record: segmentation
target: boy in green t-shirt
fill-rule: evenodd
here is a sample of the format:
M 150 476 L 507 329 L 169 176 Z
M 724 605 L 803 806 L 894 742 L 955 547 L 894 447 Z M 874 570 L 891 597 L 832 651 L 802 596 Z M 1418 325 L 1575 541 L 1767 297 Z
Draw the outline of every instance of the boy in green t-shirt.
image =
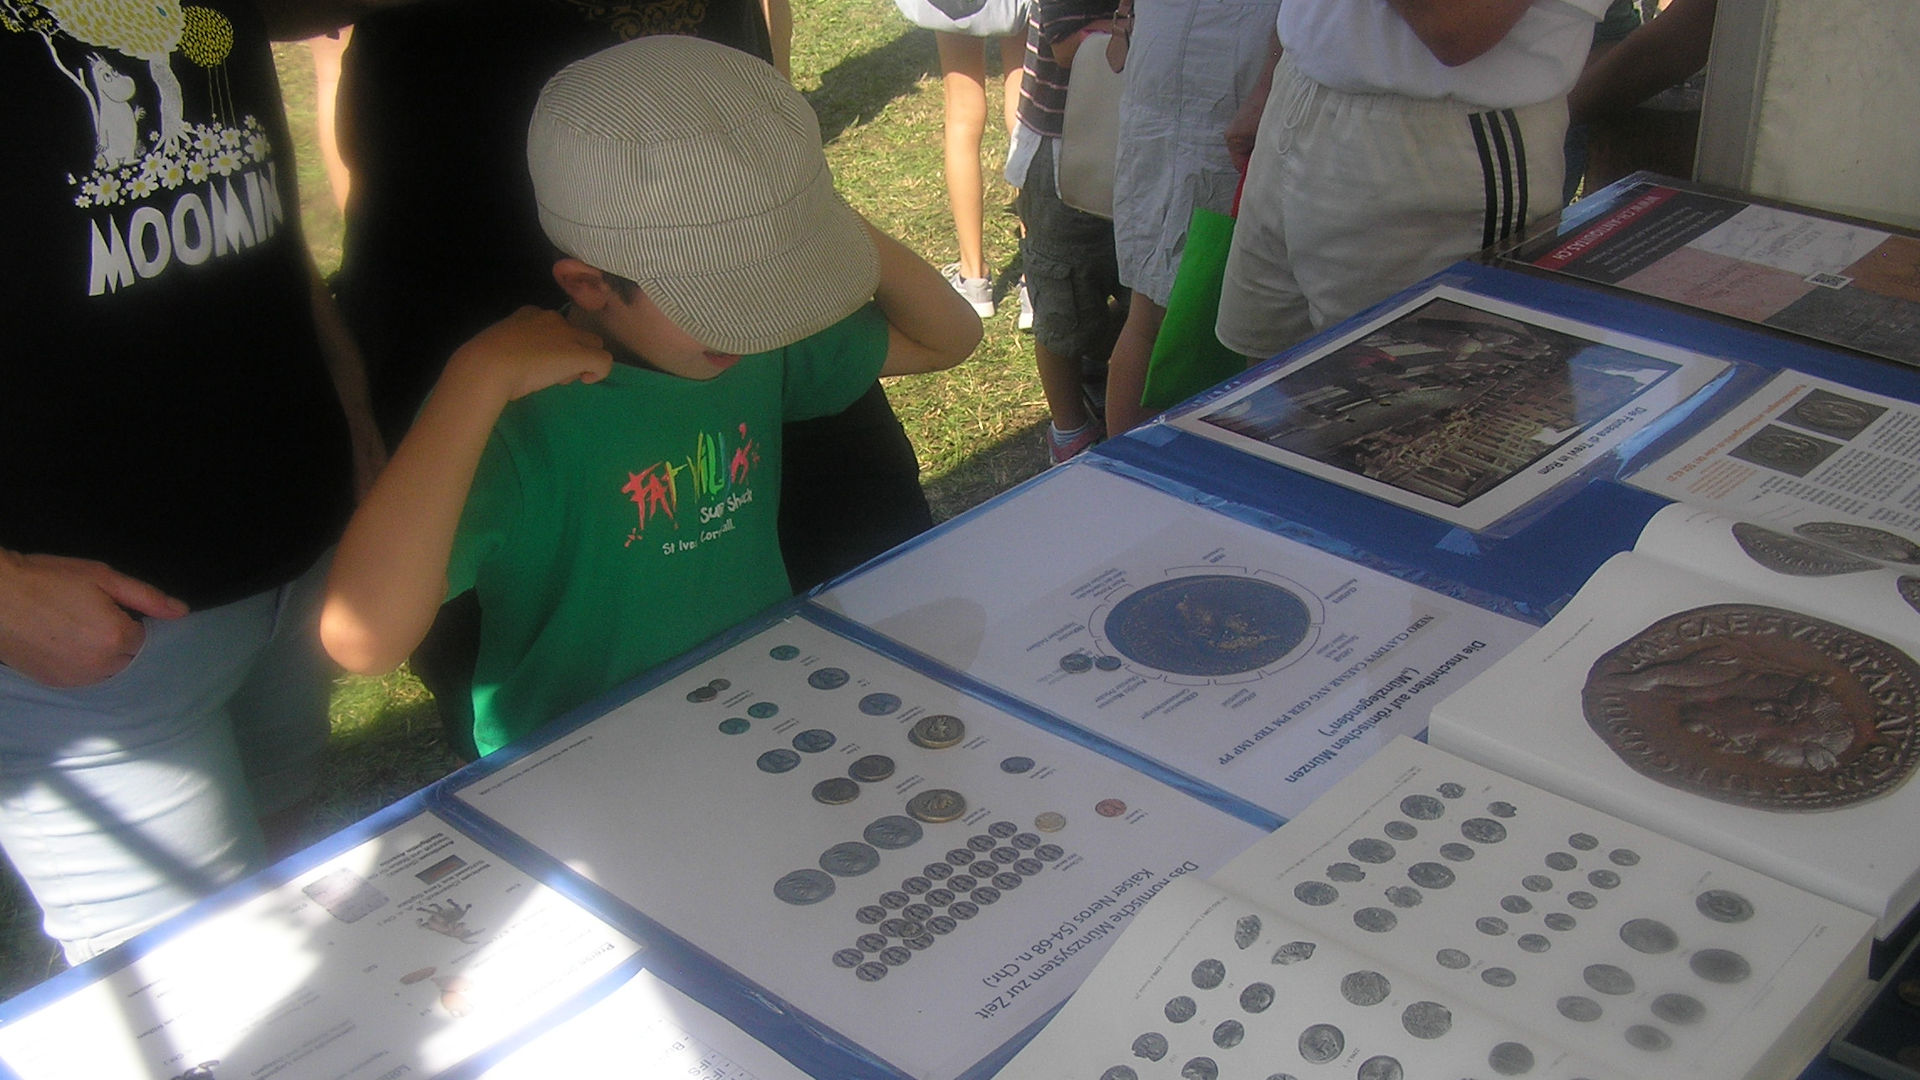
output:
M 457 350 L 411 430 L 346 531 L 335 559 L 320 631 L 329 652 L 350 670 L 369 674 L 394 668 L 420 642 L 444 597 L 474 587 L 483 615 L 474 693 L 476 746 L 485 754 L 791 594 L 776 538 L 782 422 L 839 411 L 881 376 L 946 369 L 970 355 L 982 335 L 979 319 L 933 267 L 858 217 L 834 191 L 814 116 L 799 94 L 760 60 L 690 37 L 648 37 L 625 43 L 567 67 L 544 88 L 530 128 L 528 155 L 543 227 L 560 252 L 553 274 L 572 302 L 564 313 L 523 308 Z

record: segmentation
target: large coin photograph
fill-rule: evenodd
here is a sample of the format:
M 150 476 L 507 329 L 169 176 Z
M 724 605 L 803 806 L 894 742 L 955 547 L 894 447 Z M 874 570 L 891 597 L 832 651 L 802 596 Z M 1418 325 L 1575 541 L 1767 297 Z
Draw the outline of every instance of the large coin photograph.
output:
M 1176 578 L 1143 587 L 1117 602 L 1104 620 L 1104 635 L 1113 648 L 1134 663 L 1170 674 L 1201 677 L 1228 676 L 1256 671 L 1282 660 L 1304 641 L 1312 626 L 1311 609 L 1297 594 L 1276 584 L 1244 576 L 1203 574 Z
M 1691 609 L 1665 617 L 1599 657 L 1589 670 L 1581 700 L 1588 725 L 1629 767 L 1658 782 L 1717 801 L 1773 811 L 1825 811 L 1854 805 L 1898 789 L 1913 770 L 1917 754 L 1915 712 L 1920 705 L 1920 664 L 1892 645 L 1863 633 L 1797 612 L 1751 604 L 1721 604 Z

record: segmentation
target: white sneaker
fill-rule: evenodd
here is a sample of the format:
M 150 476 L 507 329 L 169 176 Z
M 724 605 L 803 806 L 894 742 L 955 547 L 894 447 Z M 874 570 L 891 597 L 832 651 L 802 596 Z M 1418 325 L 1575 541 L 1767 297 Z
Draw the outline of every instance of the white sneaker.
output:
M 981 318 L 991 317 L 995 311 L 992 293 L 992 283 L 989 277 L 971 278 L 962 276 L 958 262 L 942 267 L 942 274 L 952 286 L 970 305 Z
M 1032 332 L 1034 321 L 1034 311 L 1024 276 L 1020 280 L 1017 287 L 1018 310 L 1017 323 L 1017 329 L 1026 332 Z

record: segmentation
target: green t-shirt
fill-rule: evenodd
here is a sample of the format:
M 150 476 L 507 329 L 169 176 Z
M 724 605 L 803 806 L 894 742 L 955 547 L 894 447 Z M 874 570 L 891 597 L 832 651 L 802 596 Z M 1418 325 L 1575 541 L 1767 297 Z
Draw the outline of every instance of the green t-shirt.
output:
M 777 536 L 782 423 L 840 412 L 870 386 L 886 356 L 888 333 L 885 317 L 871 304 L 828 329 L 781 350 L 748 356 L 711 381 L 690 380 L 620 363 L 601 383 L 554 386 L 514 402 L 503 412 L 484 453 L 457 532 L 448 572 L 450 596 L 475 587 L 483 613 L 474 691 L 475 743 L 482 754 L 494 750 L 790 595 Z

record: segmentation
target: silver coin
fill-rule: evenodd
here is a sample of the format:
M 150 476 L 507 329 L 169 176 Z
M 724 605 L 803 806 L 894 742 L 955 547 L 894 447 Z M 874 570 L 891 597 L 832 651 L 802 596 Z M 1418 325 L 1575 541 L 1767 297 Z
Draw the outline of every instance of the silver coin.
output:
M 955 895 L 952 891 L 944 888 L 934 888 L 926 894 L 927 902 L 937 907 L 945 907 L 954 901 Z
M 1696 1023 L 1706 1015 L 1706 1006 L 1699 1000 L 1690 995 L 1675 992 L 1662 994 L 1656 997 L 1649 1008 L 1657 1018 L 1671 1024 L 1686 1025 Z
M 763 771 L 776 774 L 791 770 L 800 763 L 800 756 L 790 749 L 778 748 L 762 753 L 756 761 L 757 767 Z
M 892 937 L 903 938 L 919 935 L 925 928 L 916 921 L 902 917 L 887 920 L 880 925 L 881 931 Z
M 1589 834 L 1583 833 L 1575 833 L 1568 837 L 1567 842 L 1569 846 L 1581 851 L 1591 851 L 1596 849 L 1599 843 L 1598 839 Z
M 1327 877 L 1333 881 L 1343 883 L 1353 883 L 1363 881 L 1366 876 L 1366 871 L 1358 865 L 1348 862 L 1336 862 L 1328 866 L 1326 871 Z
M 1597 1001 L 1581 995 L 1568 995 L 1560 998 L 1556 1003 L 1556 1009 L 1563 1016 L 1570 1020 L 1583 1023 L 1595 1021 L 1602 1015 L 1603 1009 Z
M 914 795 L 906 805 L 907 813 L 918 820 L 929 823 L 941 823 L 955 820 L 963 814 L 966 808 L 966 800 L 960 793 L 947 789 L 930 789 Z
M 832 957 L 833 963 L 837 966 L 850 969 L 855 968 L 865 961 L 865 955 L 858 949 L 848 948 L 835 951 Z
M 1440 966 L 1453 970 L 1461 970 L 1467 968 L 1472 963 L 1469 955 L 1461 950 L 1450 948 L 1442 948 L 1436 954 L 1435 960 Z
M 1404 1070 L 1398 1060 L 1386 1055 L 1376 1055 L 1363 1062 L 1356 1073 L 1356 1080 L 1404 1080 Z
M 815 783 L 811 793 L 815 800 L 826 805 L 842 805 L 852 801 L 860 795 L 860 788 L 856 782 L 845 777 L 834 777 Z
M 944 749 L 958 744 L 964 737 L 965 725 L 958 717 L 942 714 L 935 714 L 922 717 L 913 724 L 908 735 L 910 741 L 922 747 L 932 749 Z
M 1312 906 L 1324 906 L 1332 903 L 1338 899 L 1339 893 L 1331 884 L 1318 881 L 1305 881 L 1296 885 L 1293 891 L 1294 896 L 1302 903 Z
M 921 951 L 932 946 L 935 941 L 930 934 L 923 933 L 904 939 L 905 943 L 913 951 Z
M 956 848 L 948 851 L 944 857 L 949 864 L 958 869 L 970 865 L 974 857 L 974 853 L 964 848 Z
M 1509 969 L 1498 966 L 1485 968 L 1481 973 L 1482 981 L 1497 988 L 1507 988 L 1513 986 L 1517 980 L 1515 973 Z
M 825 851 L 819 858 L 819 864 L 822 869 L 838 877 L 858 876 L 874 869 L 879 864 L 879 852 L 866 843 L 849 841 L 834 845 Z
M 1256 915 L 1249 914 L 1241 917 L 1236 922 L 1234 933 L 1234 944 L 1244 951 L 1257 941 L 1262 929 L 1262 920 Z
M 1501 908 L 1510 914 L 1524 914 L 1531 911 L 1533 907 L 1533 903 L 1524 897 L 1517 895 L 1509 895 L 1502 898 L 1500 902 Z
M 1696 899 L 1696 908 L 1701 914 L 1714 921 L 1724 923 L 1739 923 L 1751 918 L 1754 913 L 1753 905 L 1740 894 L 1725 889 L 1713 889 L 1701 893 Z
M 1384 893 L 1385 897 L 1394 907 L 1404 909 L 1415 907 L 1423 901 L 1424 897 L 1419 890 L 1411 886 L 1400 885 L 1387 888 Z
M 1549 951 L 1551 947 L 1551 941 L 1542 935 L 1531 933 L 1521 935 L 1515 940 L 1519 947 L 1524 951 L 1537 954 Z
M 1226 973 L 1225 965 L 1220 960 L 1208 958 L 1198 962 L 1191 971 L 1190 978 L 1195 987 L 1202 990 L 1210 990 L 1219 986 L 1224 980 Z
M 1169 1021 L 1176 1024 L 1183 1023 L 1193 1018 L 1197 1011 L 1197 1006 L 1193 999 L 1184 995 L 1172 997 L 1166 1004 L 1163 1010 L 1164 1014 Z
M 980 912 L 977 905 L 967 900 L 956 900 L 948 910 L 953 917 L 963 920 L 971 919 Z
M 928 903 L 911 903 L 901 910 L 902 917 L 917 921 L 923 921 L 933 915 L 933 909 Z
M 1713 948 L 1698 951 L 1690 958 L 1689 965 L 1692 971 L 1701 978 L 1707 981 L 1720 984 L 1729 984 L 1743 981 L 1751 975 L 1751 966 L 1743 956 L 1729 950 Z
M 935 881 L 944 881 L 954 873 L 954 866 L 942 861 L 930 863 L 922 869 L 923 875 Z
M 1034 852 L 1035 856 L 1044 861 L 1055 861 L 1064 856 L 1064 850 L 1060 845 L 1048 843 L 1040 845 Z
M 1040 873 L 1046 865 L 1036 858 L 1022 858 L 1013 864 L 1014 871 L 1023 875 L 1030 876 Z
M 977 834 L 968 839 L 968 847 L 973 852 L 983 854 L 992 850 L 996 845 L 994 838 L 986 834 Z
M 1007 872 L 994 875 L 992 880 L 995 887 L 1003 891 L 1011 891 L 1018 888 L 1024 881 L 1018 874 Z
M 1433 796 L 1421 794 L 1406 796 L 1399 804 L 1401 812 L 1407 816 L 1416 820 L 1436 820 L 1445 814 L 1445 804 Z
M 1339 1057 L 1345 1048 L 1344 1033 L 1336 1026 L 1324 1023 L 1311 1025 L 1304 1029 L 1298 1040 L 1298 1049 L 1302 1058 L 1313 1064 L 1325 1064 Z
M 885 910 L 877 905 L 864 905 L 857 910 L 855 914 L 856 920 L 869 925 L 876 925 L 887 917 Z
M 1602 869 L 1590 872 L 1587 879 L 1590 884 L 1597 888 L 1608 890 L 1618 887 L 1622 880 L 1619 874 L 1612 871 Z
M 1155 1062 L 1162 1060 L 1168 1052 L 1169 1044 L 1165 1036 L 1155 1032 L 1148 1032 L 1135 1039 L 1131 1048 L 1135 1056 Z
M 970 893 L 970 897 L 977 903 L 983 906 L 989 906 L 1001 899 L 1001 892 L 994 886 L 981 886 Z
M 1653 955 L 1669 952 L 1678 947 L 1679 941 L 1678 936 L 1672 928 L 1660 921 L 1648 918 L 1637 918 L 1628 921 L 1620 926 L 1619 935 L 1623 943 L 1637 952 Z
M 1275 987 L 1263 982 L 1254 982 L 1245 987 L 1240 994 L 1239 999 L 1242 1009 L 1250 1013 L 1257 1014 L 1263 1012 L 1273 1004 L 1276 996 Z
M 1490 915 L 1476 919 L 1475 926 L 1478 931 L 1489 936 L 1501 936 L 1508 932 L 1508 925 L 1505 920 Z
M 884 978 L 888 970 L 885 964 L 874 961 L 867 961 L 859 966 L 856 970 L 856 976 L 863 981 L 874 982 Z
M 775 884 L 773 890 L 776 898 L 786 903 L 796 905 L 809 905 L 825 899 L 833 893 L 835 888 L 833 880 L 828 874 L 820 870 L 808 868 L 794 871 L 781 877 Z
M 1598 904 L 1597 898 L 1593 894 L 1582 891 L 1572 891 L 1567 894 L 1566 900 L 1569 905 L 1577 909 L 1586 910 L 1591 910 Z
M 1671 1047 L 1672 1039 L 1667 1033 L 1652 1025 L 1631 1025 L 1624 1034 L 1626 1041 L 1632 1046 L 1642 1051 L 1653 1052 L 1663 1051 Z
M 910 846 L 920 840 L 924 835 L 922 826 L 911 818 L 901 815 L 887 815 L 872 821 L 863 831 L 863 838 L 875 847 L 885 850 L 896 850 Z M 944 864 L 934 864 L 941 866 L 943 878 L 948 871 Z
M 1245 1038 L 1245 1028 L 1239 1021 L 1230 1019 L 1223 1021 L 1217 1025 L 1212 1034 L 1212 1038 L 1215 1044 L 1221 1048 L 1228 1049 L 1238 1045 Z
M 1451 1011 L 1439 1003 L 1428 1001 L 1419 1001 L 1409 1005 L 1402 1013 L 1402 1027 L 1415 1038 L 1430 1040 L 1441 1037 L 1448 1033 L 1451 1027 Z
M 1529 1048 L 1522 1044 L 1514 1042 L 1504 1042 L 1496 1045 L 1489 1053 L 1488 1060 L 1489 1065 L 1496 1073 L 1506 1076 L 1522 1075 L 1532 1070 L 1535 1063 L 1535 1056 Z
M 1314 954 L 1316 946 L 1312 943 L 1303 941 L 1292 941 L 1277 948 L 1271 960 L 1275 964 L 1286 966 L 1309 960 Z
M 1351 1004 L 1364 1007 L 1375 1005 L 1387 999 L 1391 993 L 1391 982 L 1381 973 L 1369 970 L 1348 973 L 1341 981 L 1341 994 Z
M 1348 853 L 1360 862 L 1378 864 L 1391 861 L 1398 853 L 1392 844 L 1377 838 L 1361 838 L 1348 845 Z
M 892 758 L 879 754 L 864 755 L 852 763 L 848 769 L 848 774 L 852 779 L 865 783 L 873 783 L 887 779 L 895 772 L 896 764 Z
M 1558 871 L 1571 871 L 1578 867 L 1578 862 L 1575 856 L 1566 852 L 1551 852 L 1543 860 L 1549 868 Z
M 1016 849 L 1024 851 L 1031 851 L 1039 847 L 1043 841 L 1037 834 L 1026 832 L 1019 832 L 1012 837 L 1011 842 Z
M 994 822 L 988 826 L 987 831 L 992 838 L 999 839 L 1006 839 L 1012 837 L 1019 831 L 1018 826 L 1012 822 L 1003 820 Z
M 1002 865 L 1010 865 L 1020 858 L 1019 852 L 1014 847 L 996 847 L 990 854 L 991 859 L 996 863 Z
M 946 915 L 937 915 L 926 921 L 926 928 L 933 933 L 943 935 L 947 934 L 957 927 L 956 919 Z
M 880 895 L 879 901 L 882 906 L 888 909 L 897 911 L 905 907 L 911 902 L 911 898 L 903 892 L 895 890 L 890 890 Z
M 890 943 L 887 937 L 876 933 L 862 934 L 856 941 L 856 944 L 865 951 L 871 953 L 876 953 L 887 947 Z
M 1180 1075 L 1182 1080 L 1217 1080 L 1219 1073 L 1218 1065 L 1211 1059 L 1206 1057 L 1197 1057 L 1188 1061 L 1182 1068 Z
M 1138 1080 L 1138 1075 L 1132 1068 L 1122 1065 L 1110 1067 L 1102 1074 L 1100 1080 Z
M 905 964 L 912 958 L 912 952 L 907 947 L 895 945 L 882 950 L 879 958 L 890 967 L 897 967 Z
M 1589 987 L 1600 993 L 1612 996 L 1623 996 L 1633 993 L 1636 987 L 1635 980 L 1629 972 L 1615 965 L 1602 963 L 1587 965 L 1583 972 L 1583 979 Z
M 1498 821 L 1487 818 L 1472 818 L 1462 822 L 1461 831 L 1465 838 L 1476 843 L 1485 844 L 1497 843 L 1506 839 L 1507 833 L 1505 826 Z
M 968 869 L 971 874 L 977 878 L 990 879 L 1000 872 L 999 864 L 988 860 L 982 860 L 972 864 Z
M 1358 928 L 1371 933 L 1384 933 L 1392 931 L 1397 925 L 1397 917 L 1391 910 L 1375 907 L 1366 907 L 1355 911 L 1353 921 Z
M 833 733 L 824 729 L 815 728 L 801 731 L 794 736 L 791 741 L 795 749 L 805 753 L 816 753 L 821 752 L 833 746 L 837 740 Z
M 975 878 L 967 874 L 957 874 L 947 880 L 947 884 L 955 893 L 970 892 L 979 884 Z

